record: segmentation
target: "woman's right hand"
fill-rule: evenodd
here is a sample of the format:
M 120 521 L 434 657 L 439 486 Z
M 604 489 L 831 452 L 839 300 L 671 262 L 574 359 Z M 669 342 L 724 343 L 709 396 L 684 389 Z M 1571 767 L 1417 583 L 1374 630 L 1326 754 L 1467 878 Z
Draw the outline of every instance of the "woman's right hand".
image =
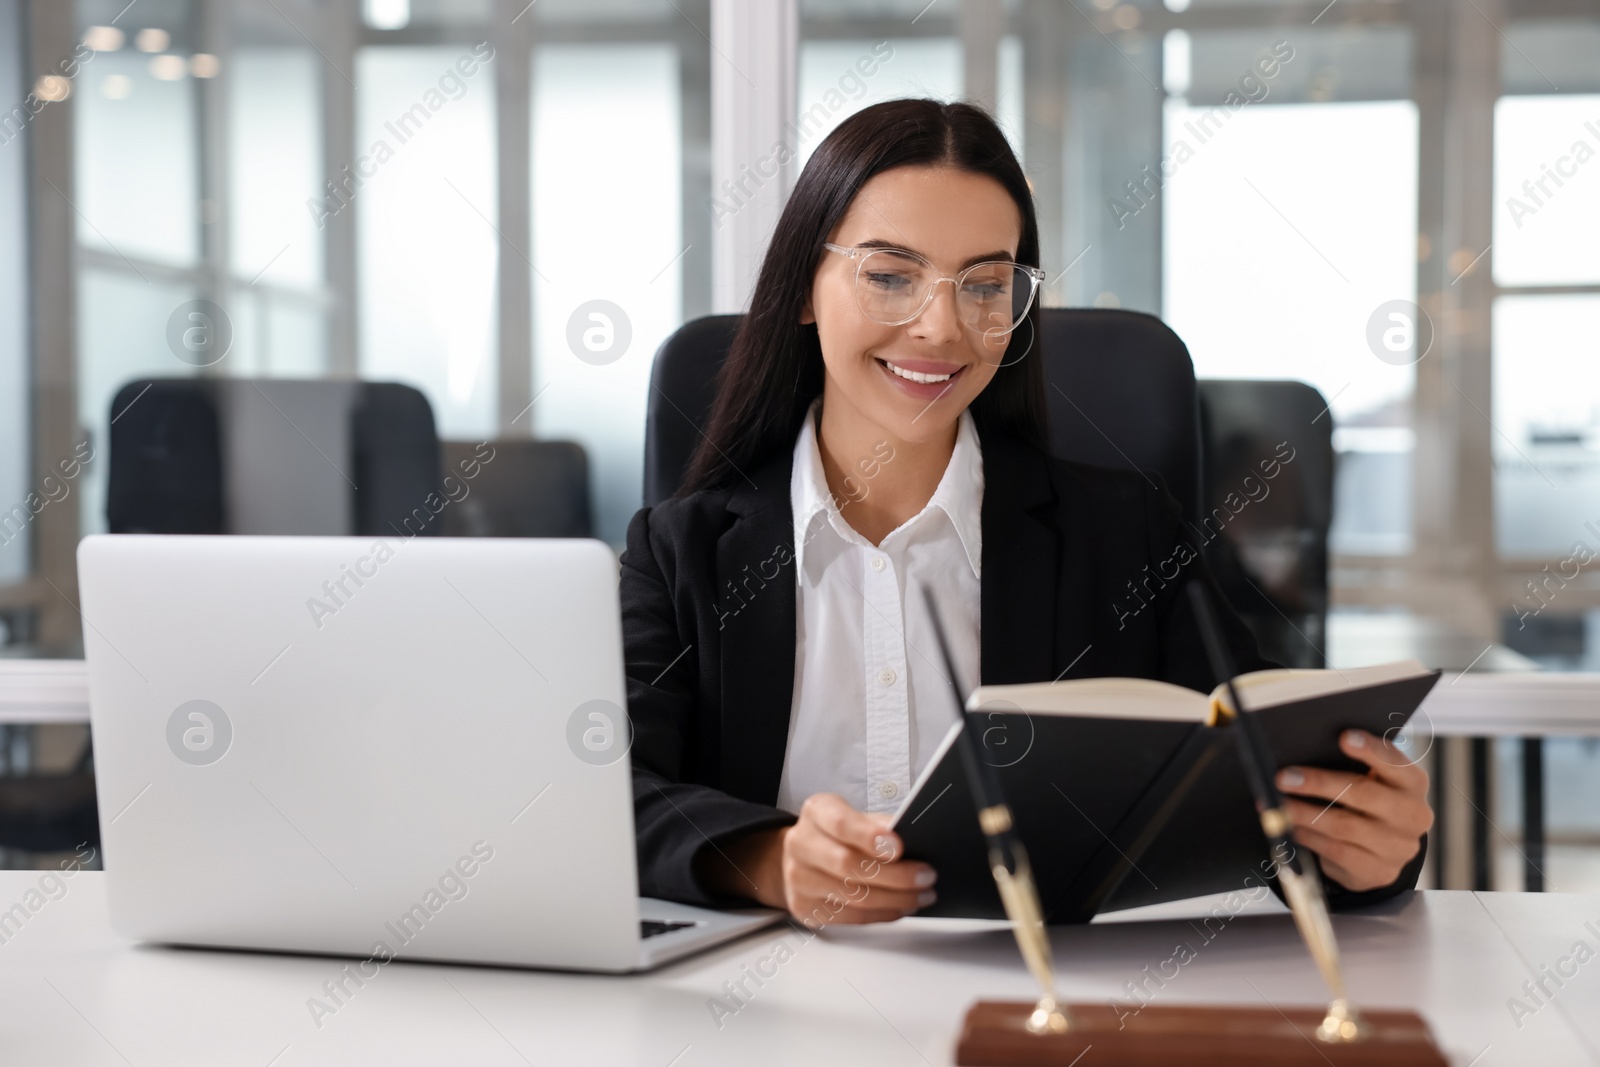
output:
M 804 802 L 796 825 L 753 833 L 723 850 L 734 871 L 718 868 L 707 872 L 718 889 L 735 895 L 752 896 L 764 905 L 784 909 L 813 930 L 832 923 L 857 924 L 895 920 L 934 902 L 936 873 L 927 863 L 903 860 L 903 846 L 887 815 L 859 813 L 837 794 L 815 794 Z

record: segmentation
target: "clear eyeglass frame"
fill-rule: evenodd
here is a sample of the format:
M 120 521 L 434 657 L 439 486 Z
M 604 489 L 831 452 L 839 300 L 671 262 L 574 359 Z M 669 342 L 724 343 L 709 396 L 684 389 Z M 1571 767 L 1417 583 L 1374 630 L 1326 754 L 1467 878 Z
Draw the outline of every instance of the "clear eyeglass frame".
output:
M 995 339 L 1012 333 L 1026 316 L 1038 294 L 1038 288 L 1047 275 L 1043 269 L 1003 260 L 985 261 L 971 265 L 956 275 L 944 275 L 929 281 L 920 303 L 910 314 L 892 321 L 878 318 L 864 304 L 860 287 L 861 274 L 867 260 L 875 254 L 887 254 L 933 267 L 926 259 L 908 250 L 880 246 L 856 247 L 823 242 L 823 247 L 857 262 L 853 286 L 859 310 L 870 319 L 883 325 L 897 326 L 912 322 L 921 315 L 932 301 L 937 285 L 947 281 L 953 284 L 959 301 L 963 282 L 974 272 L 986 267 L 1004 266 L 1014 268 L 1029 279 L 1029 290 L 1012 322 L 1003 327 L 981 327 L 962 321 L 966 328 L 982 332 L 986 339 Z

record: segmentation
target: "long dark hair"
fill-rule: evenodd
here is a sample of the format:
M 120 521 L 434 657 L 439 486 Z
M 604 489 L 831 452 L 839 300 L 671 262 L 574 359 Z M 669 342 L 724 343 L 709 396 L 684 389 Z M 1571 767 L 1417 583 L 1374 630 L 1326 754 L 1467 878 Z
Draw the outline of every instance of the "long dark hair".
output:
M 772 235 L 751 300 L 720 373 L 706 433 L 690 462 L 680 494 L 728 484 L 780 452 L 791 449 L 805 411 L 823 387 L 823 362 L 816 324 L 799 323 L 827 237 L 866 181 L 881 172 L 905 165 L 947 165 L 992 177 L 1004 187 L 1018 207 L 1023 224 L 1016 259 L 1024 265 L 1039 266 L 1038 223 L 1027 180 L 1003 133 L 987 113 L 974 105 L 902 98 L 873 105 L 847 118 L 821 142 L 800 175 Z M 1039 304 L 1036 300 L 1014 334 L 994 378 L 970 406 L 981 435 L 992 431 L 1014 435 L 1044 450 L 1047 446 L 1046 404 L 1040 358 L 1024 358 L 1038 340 Z

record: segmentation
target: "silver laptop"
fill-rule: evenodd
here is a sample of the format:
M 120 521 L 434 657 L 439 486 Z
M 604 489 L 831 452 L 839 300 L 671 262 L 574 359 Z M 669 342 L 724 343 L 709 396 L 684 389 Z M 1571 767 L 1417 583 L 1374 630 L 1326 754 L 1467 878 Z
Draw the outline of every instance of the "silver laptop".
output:
M 773 922 L 780 914 L 769 910 L 715 911 L 638 898 L 616 557 L 598 541 L 115 535 L 87 537 L 78 552 L 100 819 L 112 925 L 128 938 L 170 943 L 333 954 L 620 972 L 652 967 Z

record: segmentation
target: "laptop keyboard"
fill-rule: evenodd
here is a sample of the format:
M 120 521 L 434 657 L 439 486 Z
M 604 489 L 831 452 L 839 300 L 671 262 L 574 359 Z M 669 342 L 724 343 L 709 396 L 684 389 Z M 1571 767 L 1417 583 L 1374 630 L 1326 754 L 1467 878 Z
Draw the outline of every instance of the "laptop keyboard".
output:
M 646 939 L 679 929 L 693 927 L 700 924 L 693 921 L 672 921 L 640 920 L 640 937 Z

